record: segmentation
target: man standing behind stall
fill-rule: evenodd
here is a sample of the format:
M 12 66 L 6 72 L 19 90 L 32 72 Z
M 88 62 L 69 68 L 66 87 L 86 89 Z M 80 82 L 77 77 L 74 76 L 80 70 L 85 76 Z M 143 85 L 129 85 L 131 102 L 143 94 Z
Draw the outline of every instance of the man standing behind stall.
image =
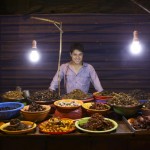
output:
M 76 89 L 80 89 L 82 91 L 86 93 L 88 93 L 90 85 L 90 81 L 92 83 L 96 91 L 99 92 L 103 91 L 100 81 L 96 72 L 93 66 L 87 63 L 83 62 L 83 58 L 84 48 L 82 44 L 78 43 L 75 43 L 71 45 L 70 51 L 71 61 L 61 65 L 60 68 L 60 82 L 63 78 L 64 79 L 64 83 L 67 94 Z M 50 85 L 49 89 L 55 91 L 58 87 L 58 71 L 57 71 Z

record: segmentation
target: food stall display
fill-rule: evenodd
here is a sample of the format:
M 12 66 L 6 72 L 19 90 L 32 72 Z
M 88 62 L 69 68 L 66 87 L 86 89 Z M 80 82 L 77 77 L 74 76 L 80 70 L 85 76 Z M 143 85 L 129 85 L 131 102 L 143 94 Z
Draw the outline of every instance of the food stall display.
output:
M 2 124 L 0 127 L 0 130 L 5 133 L 8 134 L 20 134 L 29 133 L 33 131 L 36 127 L 36 124 L 34 122 L 26 121 L 21 121 L 18 119 L 11 119 L 10 122 Z
M 57 92 L 48 90 L 39 90 L 37 91 L 31 92 L 29 99 L 32 101 L 35 101 L 36 103 L 43 104 L 51 104 L 55 101 L 61 98 L 59 97 Z
M 142 114 L 142 119 L 136 116 L 141 116 L 138 114 L 141 113 L 141 108 L 148 107 L 149 101 L 146 103 L 142 103 L 130 95 L 122 92 L 118 93 L 113 92 L 109 95 L 113 96 L 109 100 L 107 104 L 99 103 L 92 100 L 94 102 L 83 101 L 89 98 L 89 94 L 85 94 L 85 93 L 77 89 L 67 94 L 62 96 L 63 99 L 59 99 L 57 93 L 50 91 L 46 90 L 42 90 L 38 91 L 32 93 L 30 97 L 30 104 L 23 107 L 20 111 L 21 116 L 16 116 L 10 119 L 17 119 L 15 120 L 1 120 L 2 125 L 0 129 L 2 132 L 7 132 L 7 134 L 15 134 L 28 133 L 32 130 L 32 133 L 38 129 L 40 135 L 44 133 L 53 134 L 65 134 L 73 132 L 73 131 L 78 132 L 84 132 L 95 133 L 116 132 L 119 125 L 116 119 L 112 117 L 112 112 L 115 116 L 124 117 L 128 122 L 124 121 L 128 126 L 132 126 L 136 129 L 136 125 L 139 124 L 138 120 L 144 120 L 143 122 L 149 122 L 149 117 L 147 117 Z M 114 109 L 115 106 L 123 107 L 127 109 L 123 112 L 124 110 L 120 109 L 119 112 Z M 55 105 L 55 113 L 50 113 L 51 105 Z M 31 124 L 35 124 L 34 129 L 28 131 L 29 127 L 31 127 Z M 18 125 L 13 126 L 12 123 L 19 121 Z M 134 109 L 139 106 L 134 113 L 129 109 Z M 96 94 L 105 95 L 105 93 L 108 97 L 108 91 L 102 94 L 98 93 Z M 21 132 L 17 130 L 24 126 L 28 128 L 25 129 L 21 128 Z M 38 102 L 49 102 L 44 105 Z M 145 129 L 145 130 L 149 130 L 148 124 Z M 12 97 L 14 98 L 15 92 L 13 92 Z M 11 129 L 17 131 L 12 133 Z M 132 115 L 134 119 L 131 119 L 130 119 Z M 11 93 L 9 97 L 11 100 Z M 96 129 L 92 128 L 90 127 L 96 127 Z M 126 115 L 127 112 L 130 115 Z M 20 121 L 16 120 L 20 118 Z M 132 120 L 132 122 L 128 121 Z M 36 127 L 36 123 L 38 124 Z M 144 126 L 145 125 L 139 125 Z
M 67 94 L 63 95 L 62 94 L 62 99 L 70 99 L 83 100 L 81 101 L 86 102 L 93 101 L 94 100 L 93 95 L 89 93 L 87 93 L 89 94 L 85 93 L 79 89 L 76 89 L 71 92 Z
M 13 101 L 20 100 L 24 99 L 23 94 L 23 92 L 15 90 L 13 91 L 9 91 L 4 93 L 2 96 L 3 101 Z
M 51 118 L 49 120 L 45 121 L 40 124 L 39 123 L 39 128 L 40 132 L 50 134 L 64 134 L 69 133 L 75 130 L 75 127 L 74 120 L 67 118 L 60 118 L 55 117 Z
M 117 129 L 118 125 L 115 121 L 107 118 L 105 118 L 101 115 L 98 113 L 93 114 L 91 117 L 82 118 L 77 121 L 76 122 L 75 124 L 78 129 L 85 132 L 92 133 L 103 133 L 110 132 L 116 129 Z

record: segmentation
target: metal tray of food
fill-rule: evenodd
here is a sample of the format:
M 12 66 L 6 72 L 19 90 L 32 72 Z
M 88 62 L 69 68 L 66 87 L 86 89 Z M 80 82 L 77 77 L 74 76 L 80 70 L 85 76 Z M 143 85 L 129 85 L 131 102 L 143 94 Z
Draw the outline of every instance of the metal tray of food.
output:
M 138 128 L 140 129 L 135 129 L 132 124 L 132 121 L 136 119 L 137 118 L 129 118 L 129 119 L 123 116 L 122 118 L 123 120 L 127 125 L 131 131 L 138 134 L 139 132 L 139 134 L 142 133 L 150 134 L 150 128 L 148 129 L 145 128 L 145 129 L 140 128 L 142 129 Z

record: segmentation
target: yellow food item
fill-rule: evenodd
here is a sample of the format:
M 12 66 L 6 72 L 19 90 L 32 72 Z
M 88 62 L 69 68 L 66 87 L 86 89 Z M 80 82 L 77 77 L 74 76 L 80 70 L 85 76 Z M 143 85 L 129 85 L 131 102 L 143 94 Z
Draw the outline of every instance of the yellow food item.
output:
M 75 127 L 74 120 L 70 119 L 60 118 L 53 117 L 55 118 L 50 118 L 49 120 L 44 122 L 39 125 L 39 127 L 40 131 L 45 132 L 57 132 L 55 133 L 60 132 L 67 132 L 75 129 Z
M 11 99 L 23 99 L 22 93 L 23 95 L 23 93 L 19 91 L 10 91 L 6 92 L 3 96 L 4 98 Z

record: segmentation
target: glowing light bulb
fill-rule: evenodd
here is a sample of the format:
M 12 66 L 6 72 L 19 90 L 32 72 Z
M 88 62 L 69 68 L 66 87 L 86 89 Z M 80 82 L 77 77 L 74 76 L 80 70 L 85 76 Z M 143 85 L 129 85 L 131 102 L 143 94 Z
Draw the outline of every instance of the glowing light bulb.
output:
M 37 50 L 37 43 L 34 39 L 32 42 L 32 50 L 29 54 L 29 60 L 32 62 L 38 62 L 40 58 L 40 55 L 38 51 Z
M 138 41 L 133 41 L 130 48 L 131 50 L 132 55 L 133 54 L 137 54 L 141 53 L 142 48 L 140 42 Z
M 134 31 L 133 34 L 133 41 L 130 47 L 130 52 L 133 54 L 140 54 L 142 50 L 142 48 L 138 38 L 138 31 Z
M 40 58 L 40 57 L 39 53 L 35 50 L 32 50 L 30 54 L 29 53 L 29 58 L 31 62 L 38 62 Z

